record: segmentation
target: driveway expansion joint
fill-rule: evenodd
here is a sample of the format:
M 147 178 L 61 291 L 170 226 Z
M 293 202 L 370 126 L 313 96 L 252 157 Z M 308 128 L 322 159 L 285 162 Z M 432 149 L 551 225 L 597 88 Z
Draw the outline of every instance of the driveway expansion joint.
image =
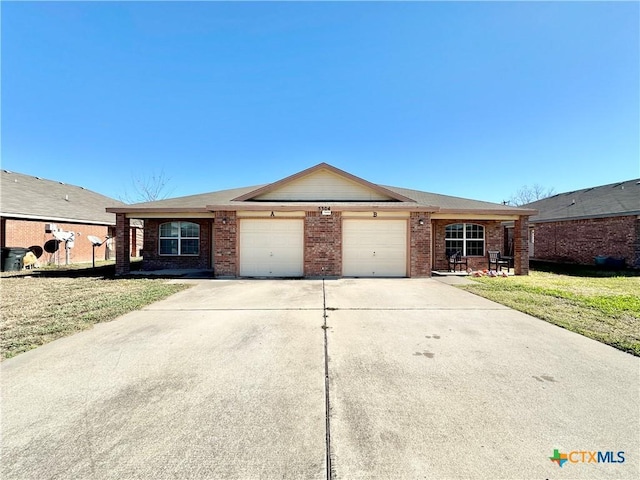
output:
M 491 308 L 479 307 L 407 307 L 391 308 L 369 307 L 327 307 L 324 311 L 431 311 L 435 310 L 442 311 L 462 311 L 466 310 L 479 311 L 498 311 L 511 310 L 507 307 L 500 306 Z
M 182 312 L 199 311 L 226 311 L 230 312 L 241 311 L 323 311 L 323 309 L 314 307 L 288 308 L 284 308 L 280 307 L 276 308 L 163 308 L 147 307 L 140 310 L 147 311 L 178 311 Z
M 322 281 L 323 303 L 323 322 L 324 350 L 325 396 L 326 438 L 326 476 L 327 480 L 331 480 L 335 477 L 333 469 L 331 454 L 331 435 L 330 412 L 330 393 L 329 389 L 330 385 L 329 373 L 328 340 L 327 332 L 328 328 L 327 321 L 328 316 L 327 314 L 325 282 L 324 277 Z

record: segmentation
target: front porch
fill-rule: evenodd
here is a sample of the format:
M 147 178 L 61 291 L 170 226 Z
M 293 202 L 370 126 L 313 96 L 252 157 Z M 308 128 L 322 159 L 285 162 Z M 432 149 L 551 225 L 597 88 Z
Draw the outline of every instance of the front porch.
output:
M 527 275 L 529 270 L 528 245 L 528 216 L 501 216 L 477 215 L 471 216 L 434 214 L 432 221 L 432 261 L 431 276 L 467 276 L 469 270 L 474 271 L 495 270 L 495 265 L 490 267 L 488 251 L 498 251 L 504 254 L 505 240 L 503 222 L 508 221 L 514 222 L 513 250 L 511 256 L 501 256 L 509 261 L 509 269 L 502 269 L 511 275 Z M 449 253 L 459 251 L 463 262 L 453 266 L 457 271 L 451 271 L 451 266 L 449 262 Z

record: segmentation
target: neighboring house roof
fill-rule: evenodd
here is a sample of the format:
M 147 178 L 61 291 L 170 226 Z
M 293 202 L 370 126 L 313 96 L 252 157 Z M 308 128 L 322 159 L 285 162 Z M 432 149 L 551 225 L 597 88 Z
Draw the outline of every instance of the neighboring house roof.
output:
M 562 193 L 524 205 L 524 207 L 538 210 L 540 214 L 530 217 L 530 222 L 534 223 L 567 220 L 574 220 L 592 218 L 602 218 L 614 216 L 640 215 L 640 178 L 626 181 L 569 192 Z
M 530 215 L 538 212 L 533 210 L 474 200 L 388 186 L 377 185 L 354 176 L 325 163 L 322 163 L 272 184 L 233 189 L 130 205 L 107 209 L 111 212 L 135 214 L 142 218 L 145 213 L 169 213 L 186 212 L 201 213 L 226 210 L 297 210 L 308 209 L 310 204 L 327 206 L 334 210 L 349 210 L 366 209 L 423 211 L 443 213 L 466 213 L 504 215 Z M 327 188 L 328 193 L 323 193 L 322 186 L 328 182 L 332 182 Z
M 115 225 L 115 214 L 105 212 L 105 207 L 114 206 L 124 206 L 124 203 L 81 187 L 13 172 L 2 170 L 1 174 L 0 209 L 0 216 L 12 218 L 34 219 L 55 222 L 65 222 L 107 225 Z

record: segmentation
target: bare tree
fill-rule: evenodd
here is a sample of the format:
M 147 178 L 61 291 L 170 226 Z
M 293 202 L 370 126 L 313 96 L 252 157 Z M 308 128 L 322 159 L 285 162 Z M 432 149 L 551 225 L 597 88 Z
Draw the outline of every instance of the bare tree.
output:
M 133 176 L 131 183 L 131 190 L 125 190 L 125 193 L 120 198 L 121 202 L 130 203 L 148 202 L 167 198 L 171 191 L 167 189 L 170 178 L 166 176 L 162 169 L 159 173 L 153 172 L 148 176 Z
M 538 184 L 534 184 L 531 186 L 525 185 L 516 191 L 506 203 L 518 206 L 524 205 L 541 199 L 549 197 L 555 194 L 555 188 L 546 188 Z

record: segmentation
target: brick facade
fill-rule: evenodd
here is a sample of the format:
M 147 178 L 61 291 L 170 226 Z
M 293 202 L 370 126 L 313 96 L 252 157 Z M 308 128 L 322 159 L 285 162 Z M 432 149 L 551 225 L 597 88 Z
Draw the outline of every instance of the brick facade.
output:
M 215 217 L 213 225 L 214 229 L 214 254 L 213 263 L 214 275 L 217 277 L 236 277 L 239 271 L 238 252 L 239 239 L 238 234 L 238 220 L 235 211 L 219 211 L 215 213 Z
M 213 269 L 216 277 L 237 277 L 239 273 L 239 222 L 235 211 L 216 211 L 214 219 L 149 219 L 145 221 L 144 252 L 143 270 L 182 268 Z M 408 256 L 410 277 L 430 277 L 432 268 L 447 271 L 448 263 L 445 253 L 445 226 L 454 223 L 472 223 L 485 226 L 485 251 L 493 249 L 503 251 L 504 241 L 504 231 L 500 221 L 431 220 L 428 212 L 411 212 L 409 220 Z M 331 215 L 324 216 L 317 210 L 305 212 L 304 225 L 304 276 L 308 278 L 327 276 L 338 277 L 342 275 L 342 212 L 333 211 Z M 159 224 L 169 221 L 191 221 L 200 224 L 200 256 L 159 256 Z M 525 219 L 515 223 L 525 230 L 525 240 L 516 250 L 515 268 L 517 274 L 528 274 L 527 240 L 526 235 L 528 223 Z M 486 256 L 468 257 L 468 267 L 474 269 L 486 269 L 489 263 Z M 433 253 L 435 262 L 430 258 Z
M 427 277 L 431 276 L 431 223 L 430 214 L 425 212 L 412 212 L 409 219 L 410 231 L 410 268 L 409 277 Z
M 59 230 L 75 232 L 74 246 L 69 251 L 69 263 L 75 263 L 92 262 L 93 246 L 86 236 L 91 235 L 104 239 L 108 235 L 115 235 L 115 228 L 104 225 L 83 224 L 21 219 L 1 218 L 2 225 L 0 243 L 2 247 L 21 247 L 25 248 L 36 246 L 43 248 L 47 241 L 54 239 L 53 235 L 45 231 L 45 225 L 55 223 Z M 66 254 L 64 248 L 64 243 L 60 243 L 58 252 L 52 254 L 44 252 L 38 260 L 40 265 L 55 264 L 64 265 L 66 261 Z M 109 249 L 106 243 L 96 249 L 96 260 L 115 259 L 115 244 Z
M 335 277 L 341 276 L 342 268 L 342 231 L 341 212 L 333 212 L 328 216 L 322 215 L 320 211 L 306 211 L 304 227 L 304 277 L 320 277 L 324 276 Z
M 176 219 L 169 218 L 165 219 L 146 219 L 144 233 L 144 247 L 142 252 L 143 260 L 143 270 L 174 269 L 212 269 L 211 254 L 212 249 L 211 244 L 211 228 L 213 223 L 212 219 L 196 219 L 182 218 Z M 186 255 L 182 256 L 160 255 L 159 250 L 159 237 L 160 225 L 167 222 L 191 222 L 200 225 L 200 234 L 199 255 Z
M 633 257 L 631 257 L 633 261 L 627 263 L 636 268 L 640 268 L 640 216 L 637 216 L 635 220 L 635 224 L 634 228 L 635 232 L 635 239 L 633 243 L 632 242 Z
M 514 222 L 514 267 L 516 275 L 528 275 L 529 271 L 529 226 L 528 217 L 522 217 Z
M 454 220 L 438 219 L 433 221 L 433 252 L 436 270 L 448 270 L 449 266 L 446 255 L 445 240 L 445 226 L 458 223 L 469 223 L 484 226 L 485 232 L 485 256 L 467 256 L 468 268 L 475 270 L 485 269 L 488 268 L 488 257 L 486 254 L 486 250 L 498 250 L 503 252 L 502 248 L 504 244 L 503 229 L 500 221 L 462 220 Z
M 595 256 L 625 257 L 627 266 L 640 266 L 640 219 L 636 216 L 613 217 L 553 222 L 536 223 L 534 227 L 534 243 L 533 258 L 561 262 L 593 265 Z
M 131 242 L 130 233 L 130 220 L 124 213 L 118 213 L 116 216 L 116 235 L 115 239 L 116 249 L 116 275 L 122 275 L 130 273 L 130 246 Z

